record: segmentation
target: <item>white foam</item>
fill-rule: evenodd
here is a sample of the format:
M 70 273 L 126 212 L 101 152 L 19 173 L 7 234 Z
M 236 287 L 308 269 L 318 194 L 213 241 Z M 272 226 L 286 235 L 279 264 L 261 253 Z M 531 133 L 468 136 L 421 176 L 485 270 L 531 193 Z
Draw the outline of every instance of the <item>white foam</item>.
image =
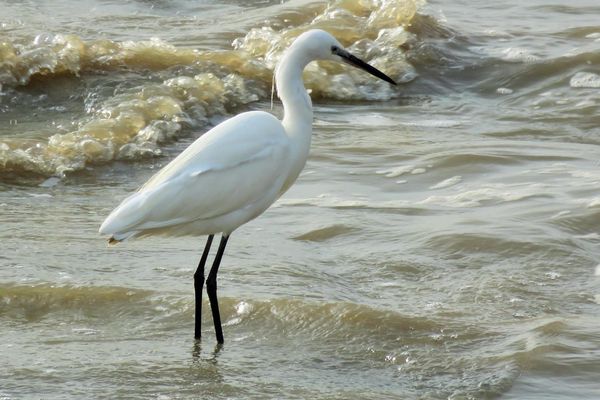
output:
M 73 327 L 72 332 L 76 334 L 87 335 L 95 335 L 99 333 L 99 331 L 91 328 L 74 328 Z
M 238 315 L 247 315 L 253 310 L 253 306 L 245 301 L 240 301 L 235 307 L 236 311 Z
M 381 174 L 385 176 L 385 177 L 392 178 L 397 177 L 410 172 L 416 168 L 412 165 L 402 165 L 404 166 L 400 166 L 384 170 L 380 170 L 376 171 L 377 174 Z
M 500 38 L 511 38 L 512 36 L 508 32 L 500 30 L 494 29 L 487 29 L 484 31 L 486 35 L 487 35 Z
M 516 192 L 511 190 L 492 187 L 484 187 L 476 189 L 470 190 L 451 195 L 439 195 L 429 196 L 417 204 L 436 205 L 448 207 L 465 208 L 477 207 L 482 205 L 487 202 L 493 202 L 497 203 L 517 201 L 529 197 L 533 193 L 521 192 Z
M 36 198 L 50 198 L 54 197 L 50 194 L 46 193 L 26 193 L 30 196 Z
M 547 277 L 552 280 L 555 280 L 561 277 L 561 274 L 556 272 L 549 272 L 545 274 L 546 276 Z
M 430 186 L 429 190 L 430 189 L 439 189 L 449 187 L 457 184 L 462 181 L 462 177 L 457 175 L 450 178 L 444 180 L 434 185 Z
M 426 309 L 430 310 L 443 308 L 444 304 L 441 302 L 433 301 L 435 302 L 430 302 L 425 305 L 425 309 Z
M 512 47 L 504 50 L 502 59 L 506 61 L 513 62 L 521 62 L 530 63 L 539 60 L 539 57 L 532 54 L 530 52 L 528 49 L 517 47 Z
M 577 72 L 570 80 L 570 86 L 574 88 L 600 88 L 600 75 L 592 73 L 586 72 Z
M 516 297 L 509 299 L 509 303 L 519 303 L 524 301 L 523 299 Z
M 244 301 L 240 301 L 235 307 L 237 316 L 233 317 L 223 324 L 226 326 L 233 326 L 241 323 L 244 316 L 248 316 L 254 307 L 250 304 Z

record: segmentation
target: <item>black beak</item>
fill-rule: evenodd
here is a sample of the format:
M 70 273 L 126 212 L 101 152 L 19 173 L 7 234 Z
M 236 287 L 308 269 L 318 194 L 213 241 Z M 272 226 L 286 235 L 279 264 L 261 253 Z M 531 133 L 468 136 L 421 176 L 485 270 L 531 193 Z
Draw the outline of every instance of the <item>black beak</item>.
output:
M 394 85 L 396 85 L 396 82 L 382 72 L 370 65 L 348 52 L 336 46 L 332 47 L 332 53 L 337 55 L 342 58 L 343 61 L 353 66 L 363 70 L 381 79 Z

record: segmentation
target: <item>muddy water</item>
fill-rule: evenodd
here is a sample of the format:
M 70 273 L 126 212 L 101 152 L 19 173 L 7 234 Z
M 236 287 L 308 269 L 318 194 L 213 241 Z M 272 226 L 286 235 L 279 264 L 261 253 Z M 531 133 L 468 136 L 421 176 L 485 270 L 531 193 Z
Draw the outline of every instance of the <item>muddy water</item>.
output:
M 353 1 L 323 2 L 291 1 L 164 2 L 58 1 L 16 2 L 0 0 L 0 353 L 0 398 L 230 398 L 449 399 L 598 398 L 600 357 L 598 333 L 600 293 L 600 67 L 600 7 L 592 0 L 560 5 L 544 0 L 525 2 L 505 0 L 489 5 L 466 2 Z M 350 49 L 400 82 L 398 90 L 342 66 L 320 63 L 309 66 L 304 77 L 316 109 L 311 158 L 296 185 L 265 214 L 232 234 L 219 280 L 226 344 L 216 348 L 210 317 L 206 314 L 203 343 L 193 343 L 193 272 L 203 245 L 202 238 L 150 238 L 107 248 L 96 229 L 111 209 L 202 133 L 228 116 L 250 109 L 270 110 L 271 71 L 290 40 L 311 26 L 330 30 Z M 272 111 L 280 117 L 282 109 L 276 100 Z

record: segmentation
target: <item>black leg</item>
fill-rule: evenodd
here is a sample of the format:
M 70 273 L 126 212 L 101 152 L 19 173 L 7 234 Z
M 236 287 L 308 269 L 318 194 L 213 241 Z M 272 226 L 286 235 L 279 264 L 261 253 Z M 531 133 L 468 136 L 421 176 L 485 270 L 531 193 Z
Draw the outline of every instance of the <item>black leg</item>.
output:
M 212 267 L 206 280 L 207 292 L 211 306 L 217 342 L 221 344 L 224 342 L 219 309 L 217 295 L 217 275 L 219 266 L 229 237 L 224 234 L 221 239 L 217 253 Z
M 197 339 L 201 338 L 201 321 L 202 299 L 202 292 L 205 279 L 204 270 L 207 259 L 214 235 L 209 235 L 197 269 L 194 275 L 195 303 L 195 333 L 194 337 Z

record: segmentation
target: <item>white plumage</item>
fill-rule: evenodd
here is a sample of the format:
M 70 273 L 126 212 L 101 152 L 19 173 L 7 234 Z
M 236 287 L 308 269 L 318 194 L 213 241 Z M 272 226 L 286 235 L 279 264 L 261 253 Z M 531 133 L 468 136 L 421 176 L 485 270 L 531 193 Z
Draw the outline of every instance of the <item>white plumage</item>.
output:
M 155 175 L 137 192 L 123 201 L 109 216 L 99 229 L 101 233 L 112 234 L 116 241 L 135 235 L 159 234 L 178 235 L 192 234 L 199 235 L 223 232 L 228 234 L 241 225 L 259 215 L 271 205 L 279 196 L 290 169 L 290 142 L 280 121 L 270 114 L 262 112 L 247 112 L 226 121 L 204 134 L 177 157 Z
M 261 214 L 292 185 L 305 165 L 309 153 L 312 130 L 312 104 L 302 82 L 302 71 L 308 63 L 314 60 L 342 61 L 364 70 L 395 85 L 394 81 L 381 72 L 347 52 L 338 41 L 325 31 L 311 30 L 299 36 L 285 53 L 276 70 L 277 91 L 285 109 L 282 122 L 266 112 L 248 112 L 240 114 L 209 130 L 155 175 L 135 193 L 126 199 L 109 215 L 100 228 L 100 234 L 111 235 L 109 243 L 118 242 L 131 237 L 158 234 L 175 236 L 184 235 L 209 235 L 201 260 L 195 275 L 196 305 L 195 337 L 200 338 L 201 293 L 204 282 L 204 267 L 214 234 L 223 233 L 220 245 L 206 283 L 218 342 L 223 344 L 223 337 L 216 291 L 216 278 L 221 259 L 230 234 L 240 226 Z

